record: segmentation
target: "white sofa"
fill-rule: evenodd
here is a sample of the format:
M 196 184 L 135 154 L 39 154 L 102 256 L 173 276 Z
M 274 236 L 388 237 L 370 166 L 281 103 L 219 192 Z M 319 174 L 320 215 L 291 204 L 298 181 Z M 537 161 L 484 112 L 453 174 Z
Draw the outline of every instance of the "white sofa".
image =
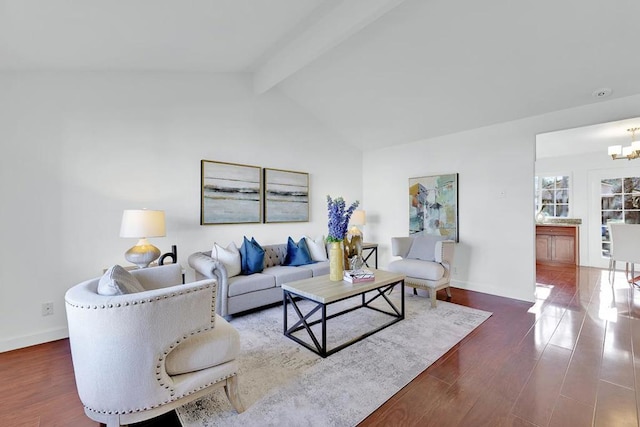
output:
M 239 334 L 229 323 L 215 314 L 216 280 L 206 280 L 182 285 L 182 267 L 177 264 L 131 271 L 142 291 L 112 296 L 98 294 L 98 289 L 104 289 L 99 277 L 85 281 L 68 290 L 65 297 L 72 357 L 78 392 L 88 417 L 110 427 L 130 424 L 155 417 L 211 392 L 214 388 L 223 386 L 231 402 L 238 412 L 243 411 L 237 388 L 237 356 L 240 347 Z
M 418 289 L 425 289 L 429 292 L 432 308 L 436 308 L 436 292 L 441 289 L 445 289 L 449 298 L 451 295 L 450 288 L 451 270 L 454 256 L 455 242 L 439 236 L 420 235 L 405 237 L 392 237 L 392 255 L 401 257 L 401 259 L 393 261 L 388 265 L 387 270 L 395 272 L 405 274 L 405 285 Z
M 263 271 L 259 273 L 229 277 L 225 264 L 211 257 L 211 251 L 203 252 L 197 252 L 189 256 L 188 263 L 196 271 L 196 280 L 209 279 L 218 279 L 218 294 L 216 311 L 221 316 L 228 316 L 248 310 L 273 304 L 283 300 L 281 285 L 288 282 L 329 274 L 329 264 L 328 260 L 300 266 L 287 266 L 283 265 L 287 252 L 287 244 L 263 245 L 265 253 Z M 326 246 L 324 246 L 326 256 Z

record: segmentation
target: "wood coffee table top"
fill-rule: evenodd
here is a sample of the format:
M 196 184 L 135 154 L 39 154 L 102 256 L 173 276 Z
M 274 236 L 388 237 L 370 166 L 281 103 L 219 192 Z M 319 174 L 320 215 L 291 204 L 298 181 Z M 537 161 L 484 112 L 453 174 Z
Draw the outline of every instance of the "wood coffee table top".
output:
M 382 270 L 374 269 L 369 269 L 374 272 L 375 277 L 375 281 L 356 283 L 350 283 L 346 281 L 333 281 L 329 280 L 329 275 L 325 275 L 286 283 L 281 285 L 282 289 L 322 304 L 329 304 L 333 302 L 369 291 L 387 285 L 398 282 L 404 279 L 404 275 Z

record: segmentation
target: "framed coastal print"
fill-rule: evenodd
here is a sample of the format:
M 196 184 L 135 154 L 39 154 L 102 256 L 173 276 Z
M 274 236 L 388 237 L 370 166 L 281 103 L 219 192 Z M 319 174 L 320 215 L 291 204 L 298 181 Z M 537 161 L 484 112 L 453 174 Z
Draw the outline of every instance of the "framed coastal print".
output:
M 409 179 L 409 235 L 415 235 L 419 234 L 445 236 L 449 239 L 459 242 L 458 223 L 458 173 L 451 174 L 428 176 Z
M 261 167 L 205 160 L 201 160 L 201 225 L 243 223 L 260 223 L 262 219 L 262 176 Z
M 309 221 L 309 173 L 264 168 L 264 219 L 266 223 L 285 222 L 304 222 Z

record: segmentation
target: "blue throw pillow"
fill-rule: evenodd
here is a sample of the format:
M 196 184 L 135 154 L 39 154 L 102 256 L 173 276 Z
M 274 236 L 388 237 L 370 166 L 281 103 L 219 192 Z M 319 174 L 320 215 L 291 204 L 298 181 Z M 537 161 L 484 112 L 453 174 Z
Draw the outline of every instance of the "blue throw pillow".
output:
M 295 243 L 291 237 L 289 236 L 287 246 L 287 253 L 283 265 L 288 266 L 297 266 L 309 264 L 314 262 L 310 254 L 305 237 L 301 238 L 299 242 Z
M 264 267 L 264 259 L 265 251 L 252 236 L 251 242 L 245 236 L 243 239 L 243 243 L 240 249 L 241 261 L 241 274 L 248 275 L 262 272 Z

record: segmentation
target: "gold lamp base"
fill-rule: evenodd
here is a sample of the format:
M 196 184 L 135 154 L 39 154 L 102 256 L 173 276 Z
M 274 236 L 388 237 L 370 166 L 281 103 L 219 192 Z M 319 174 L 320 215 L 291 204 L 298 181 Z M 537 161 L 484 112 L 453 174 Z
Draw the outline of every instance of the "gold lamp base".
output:
M 145 268 L 149 266 L 149 264 L 158 259 L 161 253 L 159 249 L 148 242 L 146 238 L 144 238 L 139 240 L 137 244 L 125 253 L 125 259 L 133 264 L 137 265 L 140 268 Z
M 344 257 L 345 269 L 351 269 L 349 270 L 357 269 L 361 268 L 363 262 L 362 259 L 362 239 L 360 234 L 353 234 L 349 233 L 344 240 Z

